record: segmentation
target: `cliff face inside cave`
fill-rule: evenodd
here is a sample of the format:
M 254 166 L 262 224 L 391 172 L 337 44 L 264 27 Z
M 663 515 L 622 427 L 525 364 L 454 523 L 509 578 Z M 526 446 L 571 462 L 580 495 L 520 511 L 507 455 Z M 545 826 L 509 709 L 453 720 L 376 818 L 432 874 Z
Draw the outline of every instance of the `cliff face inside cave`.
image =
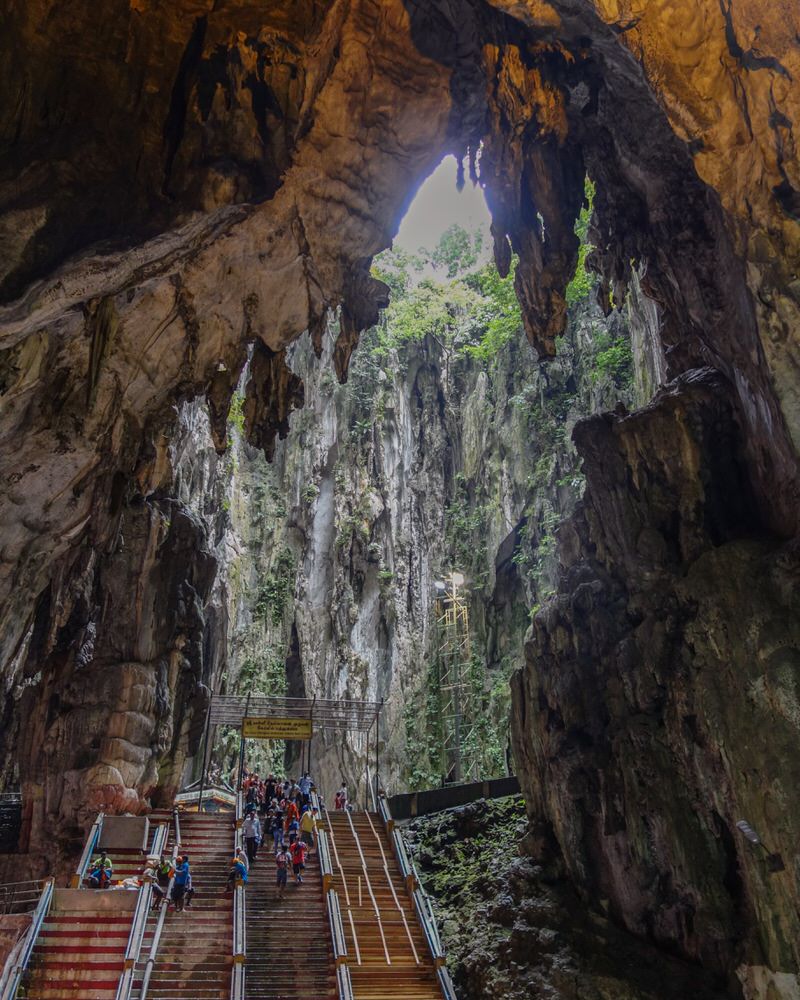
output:
M 254 343 L 243 414 L 245 437 L 269 453 L 305 394 L 286 366 L 285 348 L 305 331 L 320 351 L 329 309 L 340 311 L 333 364 L 342 379 L 360 331 L 373 324 L 388 292 L 369 272 L 371 257 L 387 245 L 414 188 L 447 151 L 481 153 L 478 169 L 494 217 L 495 255 L 502 272 L 518 254 L 516 285 L 530 341 L 549 356 L 567 318 L 563 292 L 578 253 L 573 227 L 587 171 L 597 184 L 593 238 L 604 307 L 633 295 L 643 315 L 656 316 L 670 384 L 641 412 L 594 418 L 576 431 L 588 481 L 584 504 L 561 533 L 559 593 L 536 617 L 523 672 L 514 681 L 515 749 L 530 813 L 546 849 L 559 852 L 585 898 L 637 933 L 742 983 L 747 997 L 793 996 L 797 986 L 796 709 L 797 354 L 800 181 L 794 129 L 800 108 L 797 10 L 793 4 L 696 0 L 639 5 L 598 0 L 468 0 L 247 3 L 113 1 L 99 9 L 34 0 L 4 13 L 0 70 L 0 519 L 0 649 L 4 770 L 18 769 L 33 833 L 55 818 L 69 827 L 99 805 L 140 808 L 157 782 L 166 794 L 196 742 L 207 690 L 221 683 L 216 514 L 201 518 L 177 489 L 180 461 L 170 450 L 183 404 L 205 396 L 217 448 L 224 450 L 229 403 Z M 782 858 L 784 869 L 770 874 L 734 828 L 743 814 Z

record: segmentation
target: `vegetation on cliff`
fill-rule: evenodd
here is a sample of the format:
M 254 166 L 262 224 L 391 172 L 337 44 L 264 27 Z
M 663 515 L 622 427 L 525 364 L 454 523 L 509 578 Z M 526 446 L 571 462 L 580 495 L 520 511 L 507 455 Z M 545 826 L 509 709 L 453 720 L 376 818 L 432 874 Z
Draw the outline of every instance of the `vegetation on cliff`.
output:
M 735 996 L 700 968 L 666 956 L 649 943 L 618 929 L 603 911 L 592 911 L 580 900 L 540 839 L 528 835 L 523 800 L 513 797 L 492 802 L 481 801 L 415 821 L 405 832 L 424 888 L 432 898 L 447 954 L 447 962 L 460 1000 L 529 1000 L 670 1000 L 721 1000 Z

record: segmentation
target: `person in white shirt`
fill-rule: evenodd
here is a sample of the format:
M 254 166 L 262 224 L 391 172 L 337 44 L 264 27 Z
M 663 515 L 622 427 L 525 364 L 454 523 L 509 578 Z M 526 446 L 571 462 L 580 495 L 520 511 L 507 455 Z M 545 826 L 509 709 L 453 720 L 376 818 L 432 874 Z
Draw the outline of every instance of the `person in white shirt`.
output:
M 258 847 L 261 841 L 261 831 L 260 822 L 255 812 L 250 812 L 245 819 L 242 827 L 242 831 L 245 841 L 246 852 L 249 865 L 254 863 L 257 853 Z

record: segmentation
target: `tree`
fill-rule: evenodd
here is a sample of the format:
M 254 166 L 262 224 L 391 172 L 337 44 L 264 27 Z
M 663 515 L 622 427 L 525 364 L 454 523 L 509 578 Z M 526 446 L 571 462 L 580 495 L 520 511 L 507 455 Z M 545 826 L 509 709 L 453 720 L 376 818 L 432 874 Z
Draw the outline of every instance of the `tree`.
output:
M 471 234 L 460 225 L 454 224 L 443 233 L 435 249 L 429 256 L 431 262 L 435 268 L 445 270 L 448 278 L 452 279 L 474 267 L 477 263 L 483 244 L 483 234 L 479 228 Z

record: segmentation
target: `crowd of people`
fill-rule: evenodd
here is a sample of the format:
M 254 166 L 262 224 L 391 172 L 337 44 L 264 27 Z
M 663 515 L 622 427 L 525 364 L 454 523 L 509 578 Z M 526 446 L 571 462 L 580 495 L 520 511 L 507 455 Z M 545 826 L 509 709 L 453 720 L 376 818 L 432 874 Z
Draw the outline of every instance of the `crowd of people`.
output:
M 251 867 L 256 863 L 259 851 L 265 843 L 271 842 L 274 863 L 276 867 L 276 886 L 279 899 L 283 897 L 291 869 L 296 885 L 302 885 L 307 856 L 316 849 L 316 825 L 319 818 L 317 807 L 312 805 L 311 794 L 314 786 L 310 775 L 307 771 L 297 780 L 289 778 L 281 779 L 272 774 L 265 777 L 245 769 L 242 779 L 242 789 L 245 801 L 242 831 L 244 846 L 232 860 L 228 881 L 231 886 L 237 878 L 247 883 Z
M 283 898 L 291 871 L 297 886 L 302 884 L 308 856 L 316 850 L 316 827 L 319 819 L 318 808 L 312 804 L 313 781 L 307 771 L 298 780 L 288 778 L 282 779 L 270 774 L 265 778 L 245 768 L 242 778 L 242 790 L 244 794 L 244 817 L 242 828 L 244 847 L 237 850 L 229 866 L 227 887 L 231 890 L 238 879 L 245 884 L 265 841 L 271 844 L 273 859 L 276 869 L 276 883 L 278 898 Z M 113 883 L 113 862 L 103 850 L 89 865 L 86 880 L 91 889 L 137 889 L 148 882 L 152 888 L 152 907 L 158 907 L 168 894 L 177 911 L 191 907 L 194 891 L 188 853 L 178 853 L 174 857 L 152 855 L 147 858 L 142 874 Z M 346 783 L 335 794 L 335 810 L 351 809 Z
M 151 855 L 147 857 L 143 871 L 137 876 L 131 876 L 113 883 L 113 862 L 106 852 L 102 851 L 91 863 L 87 873 L 86 880 L 89 887 L 97 889 L 138 889 L 145 884 L 150 884 L 152 891 L 152 907 L 158 907 L 167 894 L 172 883 L 170 899 L 178 912 L 191 907 L 194 892 L 188 854 L 178 854 L 174 860 L 167 856 Z

